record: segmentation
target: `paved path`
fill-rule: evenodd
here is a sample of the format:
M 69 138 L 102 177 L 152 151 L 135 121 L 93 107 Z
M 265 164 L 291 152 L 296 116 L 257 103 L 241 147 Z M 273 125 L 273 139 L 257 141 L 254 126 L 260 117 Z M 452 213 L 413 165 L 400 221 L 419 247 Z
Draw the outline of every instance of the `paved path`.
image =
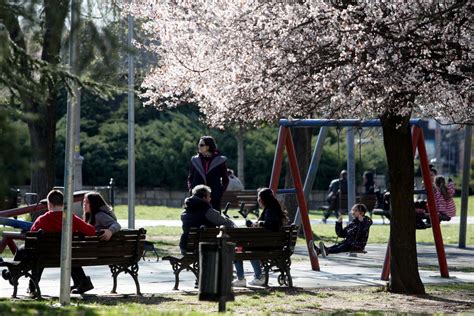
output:
M 177 227 L 181 227 L 181 220 L 144 220 L 136 219 L 135 223 L 135 227 L 160 226 Z M 459 224 L 460 220 L 460 216 L 456 216 L 451 219 L 451 221 L 446 222 L 444 221 L 440 223 L 443 225 Z M 374 225 L 383 225 L 383 220 L 378 216 L 374 216 L 373 221 Z M 239 226 L 245 226 L 244 220 L 240 219 L 234 219 L 234 222 Z M 123 227 L 127 227 L 129 222 L 125 219 L 120 219 L 119 222 Z M 467 224 L 474 224 L 474 217 L 468 217 Z M 317 219 L 318 220 L 311 220 L 311 225 L 317 224 L 321 224 L 321 220 Z M 336 219 L 331 218 L 327 220 L 327 224 L 334 224 Z M 387 224 L 390 222 L 386 219 L 385 224 Z
M 346 254 L 333 255 L 326 258 L 319 258 L 321 272 L 312 271 L 304 247 L 298 246 L 293 257 L 292 272 L 294 286 L 308 288 L 367 286 L 382 285 L 386 283 L 379 279 L 385 251 L 385 245 L 367 245 L 368 253 L 354 257 L 350 257 Z M 139 278 L 143 294 L 173 293 L 174 277 L 170 264 L 166 261 L 155 261 L 151 256 L 145 261 L 140 262 Z M 424 284 L 465 282 L 474 283 L 474 273 L 458 272 L 451 272 L 449 279 L 441 278 L 438 269 L 421 269 L 420 274 Z M 112 281 L 108 267 L 85 267 L 85 272 L 92 277 L 95 288 L 88 293 L 94 295 L 108 295 L 112 285 Z M 446 250 L 449 267 L 471 267 L 474 260 L 474 248 L 466 249 L 459 249 L 453 246 L 446 246 Z M 46 269 L 41 280 L 41 287 L 44 297 L 57 297 L 59 293 L 59 269 Z M 434 245 L 422 245 L 418 244 L 419 262 L 421 266 L 437 266 L 437 259 Z M 122 294 L 135 294 L 135 287 L 132 278 L 128 275 L 120 275 L 118 282 L 117 293 Z M 197 291 L 194 287 L 194 278 L 191 272 L 182 272 L 181 277 L 180 290 L 189 291 Z M 0 297 L 10 297 L 12 289 L 8 282 L 0 278 Z M 27 279 L 21 278 L 18 295 L 22 297 L 26 295 Z M 278 286 L 275 274 L 270 274 L 270 286 Z M 249 263 L 244 264 L 248 278 L 250 280 L 251 268 Z

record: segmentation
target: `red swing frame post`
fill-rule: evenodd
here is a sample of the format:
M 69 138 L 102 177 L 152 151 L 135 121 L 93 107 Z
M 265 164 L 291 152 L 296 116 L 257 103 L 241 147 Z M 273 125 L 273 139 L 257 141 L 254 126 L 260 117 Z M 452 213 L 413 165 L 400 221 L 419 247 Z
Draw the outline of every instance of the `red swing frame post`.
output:
M 429 167 L 429 163 L 424 140 L 423 130 L 418 126 L 414 126 L 412 132 L 412 138 L 413 154 L 415 157 L 417 149 L 420 157 L 420 165 L 427 195 L 428 201 L 427 205 L 431 220 L 432 230 L 435 243 L 440 271 L 441 276 L 444 278 L 449 278 L 449 272 L 446 257 L 440 224 L 438 213 L 436 208 L 436 204 L 434 194 Z M 385 281 L 389 281 L 390 269 L 390 239 L 388 243 L 383 267 L 381 275 L 381 279 Z
M 286 148 L 291 173 L 295 187 L 298 205 L 300 209 L 300 213 L 302 221 L 303 229 L 310 259 L 311 265 L 313 271 L 320 271 L 319 261 L 314 250 L 313 234 L 309 218 L 307 204 L 304 196 L 303 185 L 299 170 L 293 141 L 291 136 L 291 132 L 288 127 L 280 126 L 274 160 L 271 178 L 270 181 L 270 188 L 275 192 L 277 192 L 279 179 L 281 172 L 281 166 L 282 168 L 284 149 Z

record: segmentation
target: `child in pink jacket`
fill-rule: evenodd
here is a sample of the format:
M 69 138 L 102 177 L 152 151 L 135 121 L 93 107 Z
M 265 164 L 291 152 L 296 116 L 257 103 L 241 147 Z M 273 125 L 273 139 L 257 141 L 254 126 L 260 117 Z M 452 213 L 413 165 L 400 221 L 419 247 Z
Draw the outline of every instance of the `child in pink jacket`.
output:
M 434 191 L 436 206 L 439 215 L 440 221 L 449 221 L 456 213 L 456 207 L 453 198 L 455 191 L 454 184 L 450 178 L 446 185 L 446 179 L 442 176 L 436 176 L 435 181 Z

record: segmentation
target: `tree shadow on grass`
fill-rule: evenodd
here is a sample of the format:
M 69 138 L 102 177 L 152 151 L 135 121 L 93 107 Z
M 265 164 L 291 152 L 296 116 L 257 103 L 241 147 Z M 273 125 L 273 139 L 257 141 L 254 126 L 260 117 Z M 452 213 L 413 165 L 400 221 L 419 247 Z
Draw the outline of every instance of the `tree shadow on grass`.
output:
M 94 303 L 103 305 L 112 306 L 123 303 L 124 304 L 131 304 L 154 305 L 158 305 L 166 302 L 170 302 L 179 301 L 179 299 L 175 299 L 171 297 L 167 296 L 163 296 L 154 294 L 145 294 L 141 296 L 135 295 L 89 295 L 85 294 L 80 298 L 75 298 L 74 301 L 76 302 L 80 302 L 89 304 Z
M 457 298 L 456 299 L 447 297 L 434 295 L 430 294 L 429 294 L 418 296 L 421 298 L 432 301 L 439 302 L 456 305 L 456 306 L 461 307 L 461 306 L 472 307 L 474 306 L 474 302 L 469 302 L 465 300 L 461 300 Z M 445 295 L 449 295 L 446 293 L 442 294 Z
M 279 293 L 289 296 L 305 294 L 315 295 L 315 291 L 308 290 L 303 288 L 295 287 L 290 288 L 286 287 L 272 287 L 262 288 L 256 287 L 254 288 L 248 288 L 244 290 L 240 290 L 234 291 L 235 296 L 255 296 L 264 297 L 273 295 Z
M 53 316 L 60 315 L 62 316 L 67 315 L 79 315 L 94 316 L 99 314 L 95 308 L 83 306 L 79 306 L 57 307 L 50 304 L 50 301 L 46 300 L 41 301 L 27 300 L 20 300 L 0 299 L 0 315 L 4 316 L 31 315 L 49 315 Z

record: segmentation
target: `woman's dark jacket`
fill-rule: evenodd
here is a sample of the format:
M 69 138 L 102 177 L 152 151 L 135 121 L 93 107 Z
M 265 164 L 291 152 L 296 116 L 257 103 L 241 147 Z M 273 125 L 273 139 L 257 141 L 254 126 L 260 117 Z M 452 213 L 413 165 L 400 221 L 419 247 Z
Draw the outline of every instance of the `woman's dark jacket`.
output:
M 279 231 L 282 226 L 283 226 L 284 218 L 282 218 L 281 211 L 268 208 L 265 208 L 259 218 L 258 221 L 260 225 L 259 226 L 263 227 L 269 230 L 274 232 Z
M 352 246 L 352 250 L 364 250 L 368 239 L 370 226 L 372 225 L 372 221 L 368 216 L 364 216 L 362 221 L 356 218 L 344 228 L 342 226 L 342 222 L 336 222 L 335 228 L 337 236 L 346 239 L 341 243 L 348 243 Z
M 181 236 L 179 247 L 185 250 L 186 248 L 188 236 L 190 228 L 203 226 L 208 227 L 214 227 L 223 225 L 227 227 L 235 227 L 234 223 L 220 214 L 220 213 L 212 208 L 212 206 L 205 201 L 193 195 L 192 197 L 185 199 L 185 205 L 184 210 L 181 215 L 182 227 L 183 232 Z
M 191 163 L 187 181 L 189 191 L 197 185 L 202 184 L 209 186 L 211 189 L 211 202 L 215 210 L 220 210 L 220 203 L 223 192 L 225 191 L 229 182 L 227 171 L 226 162 L 227 158 L 216 151 L 212 156 L 208 158 L 203 156 L 200 154 L 196 155 L 191 158 Z

